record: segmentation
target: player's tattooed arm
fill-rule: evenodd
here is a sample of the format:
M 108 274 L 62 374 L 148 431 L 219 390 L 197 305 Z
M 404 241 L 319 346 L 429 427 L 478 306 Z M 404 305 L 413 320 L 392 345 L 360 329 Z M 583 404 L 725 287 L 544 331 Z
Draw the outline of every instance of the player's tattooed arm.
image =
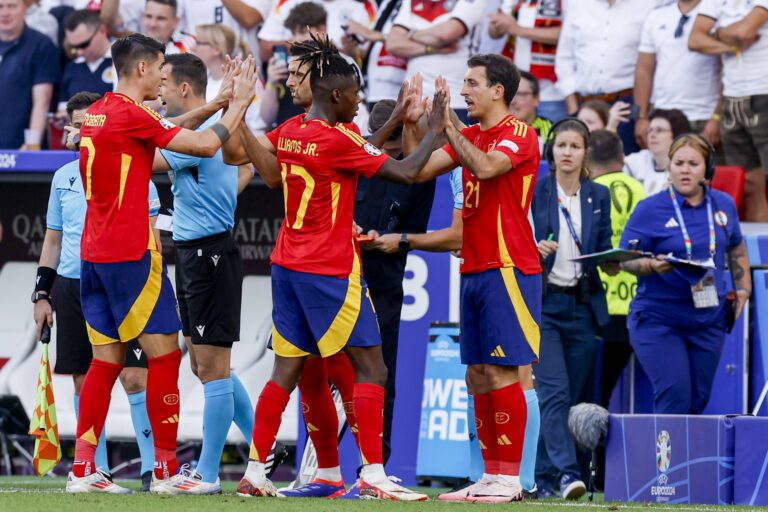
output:
M 227 106 L 226 102 L 222 105 L 218 100 L 214 100 L 181 115 L 167 119 L 177 125 L 187 129 L 194 130 L 196 129 L 217 112 Z
M 728 251 L 728 264 L 732 277 L 736 294 L 736 300 L 735 311 L 737 319 L 746 302 L 751 294 L 752 286 L 751 276 L 749 270 L 749 262 L 744 240 L 739 245 L 733 248 Z
M 220 123 L 216 123 L 210 127 L 210 128 L 218 137 L 222 145 L 226 143 L 230 138 L 231 134 L 227 127 Z
M 282 184 L 282 178 L 275 153 L 275 149 L 269 140 L 265 137 L 256 138 L 250 130 L 243 123 L 238 131 L 241 146 L 244 149 L 248 159 L 255 167 L 262 179 L 269 188 L 279 188 Z M 261 143 L 262 139 L 266 143 Z

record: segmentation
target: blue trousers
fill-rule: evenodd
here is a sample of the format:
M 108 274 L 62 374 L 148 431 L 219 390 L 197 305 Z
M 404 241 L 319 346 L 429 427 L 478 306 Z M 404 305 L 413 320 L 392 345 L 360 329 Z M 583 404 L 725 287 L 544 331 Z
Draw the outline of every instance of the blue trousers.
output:
M 590 306 L 586 304 L 578 304 L 575 296 L 549 292 L 544 298 L 542 308 L 540 359 L 533 367 L 541 414 L 541 425 L 538 454 L 536 464 L 536 479 L 549 481 L 558 480 L 564 473 L 578 477 L 580 473 L 574 441 L 569 431 L 567 423 L 570 407 L 576 404 L 582 392 L 591 367 L 596 345 L 595 332 Z
M 651 318 L 646 314 L 633 312 L 627 317 L 631 344 L 642 367 L 652 383 L 654 394 L 654 413 L 659 414 L 700 414 L 709 400 L 712 384 L 719 361 L 725 337 L 725 326 L 723 320 L 706 327 L 684 328 L 666 325 Z

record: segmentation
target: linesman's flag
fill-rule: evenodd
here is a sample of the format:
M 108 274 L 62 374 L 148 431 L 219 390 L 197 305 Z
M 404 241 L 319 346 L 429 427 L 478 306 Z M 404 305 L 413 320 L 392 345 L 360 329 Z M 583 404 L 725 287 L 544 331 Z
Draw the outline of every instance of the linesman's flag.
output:
M 50 338 L 50 330 L 45 323 L 42 336 L 43 350 L 39 372 L 35 408 L 31 418 L 29 434 L 36 437 L 33 458 L 33 466 L 38 476 L 43 476 L 53 469 L 61 459 L 62 455 L 56 417 L 53 388 L 51 380 L 51 372 L 49 363 L 48 350 Z

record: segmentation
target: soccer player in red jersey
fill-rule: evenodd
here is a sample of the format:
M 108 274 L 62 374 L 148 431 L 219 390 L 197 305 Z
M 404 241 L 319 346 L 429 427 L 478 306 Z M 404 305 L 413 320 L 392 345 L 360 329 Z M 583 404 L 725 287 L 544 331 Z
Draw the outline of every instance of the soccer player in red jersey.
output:
M 401 161 L 391 159 L 352 130 L 339 123 L 350 123 L 358 110 L 360 82 L 356 69 L 341 57 L 335 47 L 325 38 L 301 60 L 312 64 L 309 78 L 314 101 L 309 112 L 290 119 L 267 135 L 277 150 L 277 159 L 281 170 L 286 214 L 272 257 L 273 322 L 272 347 L 276 356 L 272 376 L 259 397 L 248 468 L 238 488 L 238 494 L 244 496 L 275 496 L 277 491 L 264 473 L 264 461 L 278 431 L 281 415 L 298 380 L 306 358 L 311 354 L 329 357 L 343 350 L 349 357 L 355 372 L 353 403 L 363 464 L 358 483 L 361 497 L 409 501 L 424 500 L 428 497 L 398 485 L 385 475 L 382 460 L 383 403 L 386 374 L 375 316 L 360 269 L 359 247 L 352 236 L 354 197 L 359 173 L 399 181 L 412 180 L 429 157 L 436 135 L 435 126 L 444 126 L 442 116 L 446 115 L 445 92 L 438 93 L 426 137 L 410 157 Z
M 335 413 L 335 404 L 328 383 L 329 379 L 339 391 L 349 427 L 357 441 L 357 422 L 354 415 L 353 396 L 355 378 L 354 369 L 343 351 L 326 358 L 315 356 L 308 357 L 303 367 L 298 386 L 301 393 L 301 405 L 305 422 L 308 426 L 308 434 L 313 444 L 317 461 L 317 471 L 312 480 L 296 488 L 281 491 L 281 495 L 288 497 L 336 497 L 345 490 L 339 463 L 338 442 L 338 419 Z M 265 182 L 272 188 L 282 187 L 283 180 L 275 158 L 267 153 L 275 154 L 277 149 L 268 136 L 254 137 L 245 125 L 241 125 L 243 140 L 242 146 L 227 146 L 224 152 L 225 160 L 232 164 L 244 164 L 252 160 Z M 304 45 L 293 45 L 288 66 L 289 74 L 287 85 L 292 95 L 293 103 L 308 112 L 314 101 L 308 77 L 311 67 L 311 63 L 300 60 L 309 52 L 320 49 L 316 42 L 310 40 Z M 397 124 L 395 116 L 367 140 L 375 146 L 385 142 Z M 354 122 L 343 125 L 359 134 L 359 127 Z M 262 148 L 267 150 L 261 152 L 261 158 L 267 158 L 267 163 L 253 153 Z
M 535 130 L 508 114 L 509 105 L 517 90 L 521 74 L 508 58 L 497 55 L 477 55 L 469 59 L 461 95 L 465 98 L 469 116 L 479 122 L 460 131 L 449 123 L 445 131 L 449 143 L 435 152 L 417 177 L 417 181 L 426 181 L 461 165 L 464 196 L 462 215 L 463 221 L 461 303 L 461 358 L 467 369 L 467 383 L 475 401 L 475 420 L 485 465 L 485 473 L 480 481 L 456 494 L 444 495 L 442 499 L 489 502 L 519 501 L 523 499 L 519 473 L 527 411 L 525 398 L 520 382 L 522 374 L 529 374 L 529 365 L 537 360 L 540 340 L 541 276 L 542 269 L 528 218 L 540 157 Z M 414 134 L 414 126 L 406 126 L 405 134 Z
M 106 95 L 88 109 L 80 134 L 81 172 L 88 206 L 81 243 L 81 303 L 94 356 L 82 387 L 74 464 L 67 482 L 67 492 L 93 492 L 124 493 L 130 491 L 114 484 L 94 468 L 94 452 L 108 410 L 112 387 L 123 366 L 127 341 L 137 338 L 148 357 L 147 408 L 154 436 L 155 466 L 151 488 L 152 492 L 167 493 L 189 476 L 184 472 L 177 474 L 176 438 L 179 416 L 178 374 L 181 355 L 178 345 L 179 320 L 174 294 L 149 224 L 147 198 L 153 158 L 157 147 L 208 157 L 213 156 L 240 122 L 255 93 L 253 61 L 248 59 L 235 82 L 228 112 L 208 130 L 196 132 L 175 126 L 141 103 L 157 98 L 164 61 L 164 46 L 149 37 L 134 34 L 114 42 L 112 56 L 119 78 L 117 91 Z

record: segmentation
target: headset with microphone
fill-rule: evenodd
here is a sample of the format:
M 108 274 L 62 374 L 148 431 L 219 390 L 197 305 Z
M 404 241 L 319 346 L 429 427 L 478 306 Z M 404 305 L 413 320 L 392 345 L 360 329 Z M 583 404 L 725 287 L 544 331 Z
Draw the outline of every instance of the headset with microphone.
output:
M 702 143 L 707 149 L 707 154 L 705 158 L 705 179 L 698 184 L 705 187 L 707 181 L 713 180 L 716 171 L 715 150 L 709 141 L 699 134 L 693 133 L 685 133 L 678 136 L 673 140 L 672 145 L 673 147 L 682 137 L 691 137 Z
M 588 148 L 590 130 L 584 122 L 575 117 L 566 117 L 553 125 L 548 132 L 546 141 L 544 145 L 543 152 L 549 167 L 550 171 L 555 172 L 555 164 L 553 151 L 554 145 L 554 140 L 556 136 L 558 128 L 567 123 L 574 123 L 584 130 L 583 131 L 582 135 L 584 135 L 586 145 Z

